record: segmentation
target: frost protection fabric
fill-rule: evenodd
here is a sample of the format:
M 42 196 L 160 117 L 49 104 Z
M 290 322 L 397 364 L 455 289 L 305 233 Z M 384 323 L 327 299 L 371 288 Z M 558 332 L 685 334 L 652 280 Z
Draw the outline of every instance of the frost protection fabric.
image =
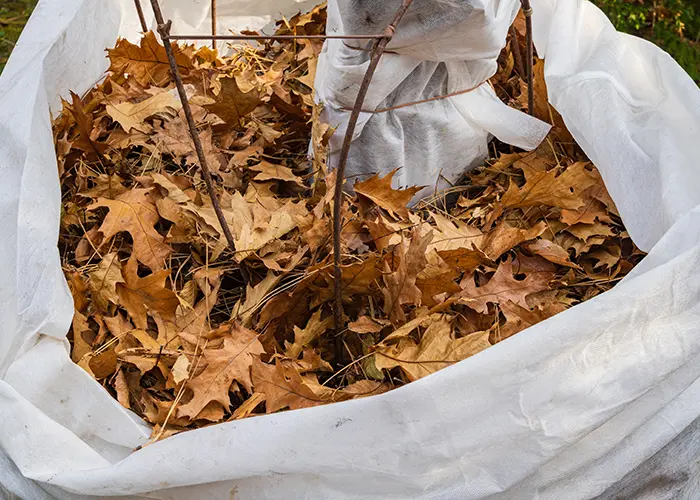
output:
M 553 101 L 578 140 L 597 163 L 636 242 L 650 250 L 649 256 L 615 289 L 536 326 L 461 363 L 388 394 L 355 401 L 227 423 L 179 435 L 134 452 L 150 431 L 69 359 L 65 337 L 73 311 L 56 247 L 60 210 L 60 196 L 49 116 L 58 110 L 59 96 L 86 90 L 102 77 L 106 64 L 103 47 L 112 46 L 117 35 L 134 36 L 139 28 L 131 0 L 54 0 L 40 2 L 0 82 L 0 234 L 0 495 L 25 499 L 266 499 L 591 499 L 606 492 L 680 435 L 700 414 L 700 210 L 694 185 L 697 174 L 689 139 L 700 118 L 698 91 L 678 66 L 656 47 L 617 33 L 592 5 L 574 0 L 534 0 L 538 50 L 547 55 L 546 71 Z M 219 0 L 219 8 L 241 16 L 239 26 L 258 27 L 279 13 L 290 15 L 299 4 L 290 0 L 248 1 Z M 192 25 L 175 24 L 175 30 L 207 30 L 206 1 L 192 1 L 191 14 L 183 0 L 174 4 Z M 250 13 L 262 10 L 271 14 L 250 25 Z M 632 80 L 628 67 L 641 71 L 647 81 Z M 471 78 L 470 74 L 447 70 L 450 78 Z M 477 115 L 474 120 L 499 120 L 498 115 Z M 439 147 L 441 135 L 424 143 Z M 431 152 L 418 150 L 427 164 Z M 470 30 L 463 39 L 480 38 Z M 464 4 L 444 1 L 446 8 Z M 662 467 L 673 468 L 672 456 Z
M 651 43 L 639 38 L 617 32 L 603 13 L 591 3 L 583 0 L 533 0 L 534 40 L 539 54 L 545 58 L 545 74 L 551 103 L 561 114 L 578 143 L 598 167 L 635 243 L 647 251 L 685 214 L 700 203 L 700 172 L 695 145 L 700 135 L 700 89 L 669 55 Z
M 405 16 L 378 67 L 369 90 L 352 144 L 346 174 L 353 182 L 377 173 L 383 176 L 396 169 L 400 169 L 393 179 L 395 186 L 427 186 L 415 197 L 415 201 L 452 185 L 469 170 L 481 163 L 488 155 L 487 142 L 492 135 L 507 143 L 529 150 L 538 146 L 550 129 L 547 124 L 502 104 L 487 81 L 497 71 L 497 58 L 505 43 L 507 32 L 520 6 L 518 0 L 426 0 L 414 3 Z M 335 168 L 350 114 L 370 60 L 369 43 L 362 41 L 327 40 L 320 58 L 316 78 L 316 99 L 324 105 L 321 119 L 338 130 L 330 141 L 330 165 Z M 329 0 L 328 5 L 328 32 L 340 34 L 380 34 L 391 21 L 400 2 Z M 471 91 L 454 96 L 379 113 L 372 112 L 467 90 Z

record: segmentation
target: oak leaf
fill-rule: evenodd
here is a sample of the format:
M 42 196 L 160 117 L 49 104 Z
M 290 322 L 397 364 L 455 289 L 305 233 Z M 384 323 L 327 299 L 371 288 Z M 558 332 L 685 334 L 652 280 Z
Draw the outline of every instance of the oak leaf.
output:
M 108 71 L 118 75 L 129 74 L 141 85 L 145 87 L 152 85 L 162 87 L 172 80 L 167 54 L 164 47 L 158 41 L 154 33 L 149 30 L 141 40 L 140 45 L 135 45 L 124 39 L 119 39 L 114 49 L 108 49 L 108 56 L 111 63 Z M 193 51 L 192 46 L 181 46 L 172 41 L 171 45 L 177 65 L 181 72 L 185 73 L 193 68 L 191 56 Z
M 246 287 L 245 301 L 239 301 L 234 308 L 232 317 L 240 319 L 244 326 L 250 326 L 256 313 L 263 307 L 265 301 L 271 298 L 271 292 L 280 281 L 281 277 L 276 276 L 273 272 L 269 271 L 265 279 L 264 279 L 254 287 L 249 284 Z
M 344 293 L 348 295 L 357 294 L 365 294 L 380 276 L 382 275 L 380 258 L 375 255 L 371 255 L 362 262 L 354 264 L 345 265 L 341 267 L 342 277 L 341 285 Z
M 117 291 L 120 305 L 126 309 L 137 328 L 144 330 L 147 329 L 147 315 L 149 311 L 155 312 L 165 319 L 175 321 L 175 313 L 179 303 L 177 296 L 172 290 L 165 288 L 166 279 L 171 275 L 169 270 L 157 271 L 143 278 L 139 277 L 137 271 L 138 265 L 132 257 L 125 266 L 123 275 L 125 279 L 125 283 L 117 283 Z
M 488 310 L 488 302 L 497 304 L 508 300 L 527 308 L 526 298 L 528 295 L 548 289 L 554 274 L 543 272 L 530 274 L 522 281 L 517 281 L 513 275 L 513 266 L 511 261 L 502 262 L 487 284 L 476 288 L 473 277 L 466 278 L 462 283 L 463 289 L 460 302 L 480 313 L 485 314 Z
M 149 124 L 145 123 L 146 119 L 153 116 L 174 115 L 178 109 L 182 106 L 178 98 L 170 92 L 164 91 L 137 103 L 125 102 L 117 104 L 108 104 L 106 107 L 107 114 L 116 122 L 120 124 L 124 131 L 128 133 L 133 129 L 145 133 L 150 132 L 152 128 Z
M 462 275 L 458 270 L 444 262 L 437 252 L 434 251 L 428 254 L 428 264 L 418 275 L 415 284 L 421 290 L 422 296 L 421 304 L 431 307 L 438 303 L 436 299 L 437 296 L 448 296 L 461 291 L 461 287 L 455 281 Z
M 392 179 L 398 170 L 394 170 L 381 179 L 377 174 L 366 180 L 355 184 L 354 189 L 356 193 L 369 199 L 390 213 L 400 218 L 404 219 L 408 218 L 408 213 L 407 206 L 413 198 L 423 187 L 411 187 L 404 190 L 396 190 L 392 188 Z
M 249 167 L 250 171 L 257 172 L 254 179 L 259 182 L 270 180 L 279 180 L 293 183 L 301 187 L 305 187 L 303 180 L 294 174 L 291 168 L 271 163 L 264 160 L 259 163 L 259 164 Z
M 266 396 L 261 393 L 254 393 L 235 410 L 231 416 L 230 420 L 239 420 L 251 416 L 258 407 L 261 404 L 266 401 Z
M 92 114 L 86 113 L 81 100 L 77 94 L 71 92 L 72 102 L 72 106 L 68 108 L 75 120 L 77 128 L 80 134 L 74 141 L 75 146 L 89 153 L 94 153 L 98 156 L 102 156 L 106 151 L 109 146 L 96 140 L 94 122 Z
M 532 207 L 544 205 L 570 209 L 577 209 L 585 204 L 581 195 L 590 187 L 596 184 L 596 180 L 586 168 L 588 163 L 579 162 L 568 167 L 558 177 L 556 169 L 547 171 L 524 167 L 526 182 L 524 186 L 520 188 L 512 181 L 507 191 L 502 197 L 501 202 L 506 208 L 513 208 Z
M 541 221 L 531 228 L 521 229 L 510 226 L 504 221 L 486 235 L 482 244 L 482 250 L 490 259 L 495 260 L 514 247 L 522 243 L 533 239 L 541 235 L 547 230 L 547 226 L 545 222 Z
M 308 385 L 309 380 L 314 383 L 313 379 L 306 378 L 298 373 L 292 366 L 285 366 L 279 361 L 274 365 L 265 364 L 257 357 L 252 364 L 252 380 L 256 392 L 263 393 L 266 399 L 266 413 L 272 413 L 287 408 L 294 410 L 316 406 L 324 403 L 323 398 L 319 397 Z
M 66 272 L 67 281 L 74 303 L 75 309 L 81 312 L 85 312 L 89 304 L 89 300 L 86 295 L 86 293 L 89 289 L 89 285 L 84 280 L 79 272 L 75 271 Z
M 87 342 L 83 336 L 83 332 L 88 335 L 93 333 L 88 323 L 88 319 L 76 309 L 74 312 L 72 323 L 73 341 L 73 346 L 71 354 L 71 359 L 76 363 L 80 362 L 87 354 L 92 352 L 92 346 Z
M 606 237 L 615 235 L 610 226 L 598 222 L 591 224 L 578 223 L 565 230 L 583 241 L 587 241 L 592 237 L 599 237 L 601 236 Z
M 216 97 L 216 102 L 205 106 L 206 109 L 219 117 L 229 125 L 238 126 L 241 118 L 247 115 L 256 109 L 260 103 L 260 94 L 255 88 L 244 94 L 240 89 L 235 78 L 220 78 L 217 83 L 220 84 L 220 91 Z
M 444 314 L 440 319 L 428 325 L 419 343 L 408 337 L 401 339 L 396 345 L 384 346 L 377 350 L 376 366 L 380 369 L 390 369 L 396 367 L 400 367 L 410 381 L 414 381 L 467 358 L 489 347 L 489 332 L 480 332 L 471 334 L 461 338 L 453 338 L 451 322 Z
M 544 308 L 536 307 L 532 309 L 526 308 L 509 301 L 500 303 L 500 307 L 503 312 L 506 319 L 506 324 L 495 329 L 494 336 L 496 342 L 499 342 L 556 314 L 562 311 L 562 308 L 552 304 Z
M 410 241 L 405 240 L 398 246 L 396 251 L 399 261 L 398 266 L 393 270 L 385 263 L 387 273 L 382 277 L 385 285 L 383 291 L 385 304 L 384 308 L 393 322 L 405 322 L 406 317 L 403 308 L 404 304 L 420 305 L 422 301 L 422 290 L 416 286 L 417 277 L 425 268 L 427 264 L 426 251 L 432 239 L 432 234 L 422 235 L 420 230 L 414 230 Z
M 471 272 L 478 268 L 481 265 L 491 265 L 491 260 L 482 251 L 472 247 L 471 249 L 463 248 L 439 251 L 438 254 L 443 260 L 448 265 L 466 272 Z
M 286 343 L 286 347 L 285 354 L 292 359 L 296 359 L 303 350 L 315 340 L 332 328 L 333 322 L 333 316 L 329 316 L 321 321 L 322 310 L 320 309 L 313 314 L 304 328 L 294 327 L 294 344 Z
M 459 249 L 470 249 L 481 248 L 484 236 L 481 230 L 475 227 L 469 225 L 457 219 L 449 219 L 438 213 L 432 213 L 432 217 L 436 224 L 433 230 L 433 237 L 430 245 L 428 249 L 440 252 Z
M 386 326 L 390 325 L 390 322 L 380 319 L 376 319 L 369 316 L 361 316 L 357 321 L 351 322 L 348 326 L 349 330 L 360 334 L 379 333 Z
M 119 304 L 119 297 L 117 293 L 117 283 L 124 283 L 121 264 L 117 252 L 113 252 L 104 256 L 98 265 L 90 274 L 90 283 L 89 283 L 92 299 L 100 310 L 107 311 L 110 303 Z
M 229 388 L 234 380 L 251 394 L 253 387 L 250 370 L 254 359 L 265 351 L 258 338 L 259 334 L 235 323 L 231 327 L 231 333 L 224 338 L 223 348 L 217 349 L 205 349 L 203 355 L 207 364 L 203 372 L 188 381 L 187 386 L 192 392 L 193 396 L 191 400 L 178 408 L 178 416 L 193 419 L 212 401 L 218 402 L 226 408 L 230 406 Z
M 98 230 L 104 235 L 104 242 L 120 232 L 129 232 L 133 240 L 133 256 L 139 261 L 154 271 L 163 269 L 165 260 L 171 252 L 171 248 L 164 243 L 164 237 L 158 233 L 154 226 L 159 222 L 160 218 L 148 189 L 135 188 L 119 196 L 114 200 L 102 198 L 90 206 L 89 211 L 101 207 L 109 207 L 109 212 Z
M 576 264 L 571 261 L 568 252 L 563 248 L 550 240 L 541 239 L 529 244 L 526 247 L 529 251 L 544 258 L 553 263 L 576 269 L 582 269 Z

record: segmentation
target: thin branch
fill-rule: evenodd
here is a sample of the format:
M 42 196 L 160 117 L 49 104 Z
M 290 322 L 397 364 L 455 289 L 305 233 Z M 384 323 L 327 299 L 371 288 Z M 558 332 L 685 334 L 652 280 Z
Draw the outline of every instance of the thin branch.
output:
M 134 0 L 135 6 L 140 22 L 142 28 L 142 32 L 146 33 L 148 31 L 148 27 L 143 10 L 141 5 L 140 0 Z
M 349 118 L 347 129 L 339 157 L 334 197 L 333 225 L 334 247 L 334 271 L 335 305 L 334 311 L 336 332 L 342 331 L 343 317 L 342 290 L 341 285 L 342 280 L 341 259 L 341 236 L 342 224 L 341 219 L 343 195 L 343 188 L 345 181 L 345 172 L 351 144 L 356 126 L 372 79 L 382 55 L 392 38 L 399 23 L 412 3 L 412 0 L 403 0 L 392 21 L 384 31 L 382 38 L 377 39 L 373 42 L 370 63 L 359 90 L 354 107 Z
M 527 73 L 528 95 L 528 111 L 530 115 L 534 115 L 534 94 L 533 75 L 534 53 L 533 38 L 532 15 L 532 8 L 529 0 L 521 0 L 524 15 L 526 22 L 526 59 Z
M 169 62 L 172 75 L 176 85 L 190 133 L 200 165 L 202 174 L 217 217 L 229 247 L 232 252 L 236 251 L 234 239 L 220 205 L 200 138 L 198 133 L 181 75 L 173 51 L 169 36 L 171 21 L 165 22 L 159 5 L 158 0 L 150 0 L 154 13 L 158 31 L 162 39 Z M 241 271 L 246 282 L 250 280 L 245 267 L 241 265 Z
M 205 35 L 198 34 L 194 35 L 169 35 L 169 40 L 218 40 L 241 41 L 250 40 L 265 41 L 269 40 L 274 41 L 287 41 L 303 39 L 320 40 L 334 39 L 349 40 L 381 40 L 386 35 L 293 35 Z
M 217 35 L 217 4 L 216 0 L 211 0 L 211 30 L 214 37 Z M 216 38 L 212 38 L 212 47 L 215 51 L 217 48 Z
M 514 56 L 514 61 L 517 73 L 522 78 L 526 77 L 525 73 L 524 66 L 522 58 L 522 54 L 520 48 L 517 35 L 517 31 L 513 25 L 510 29 L 511 35 L 511 49 Z

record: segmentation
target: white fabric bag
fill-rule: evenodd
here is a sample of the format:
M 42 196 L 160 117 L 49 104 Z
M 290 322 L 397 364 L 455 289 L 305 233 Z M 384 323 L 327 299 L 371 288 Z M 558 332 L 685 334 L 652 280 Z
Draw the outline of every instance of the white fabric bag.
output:
M 0 496 L 31 500 L 52 498 L 261 499 L 588 499 L 602 494 L 679 435 L 700 413 L 700 172 L 691 139 L 700 134 L 700 91 L 671 58 L 651 44 L 618 33 L 597 8 L 580 0 L 533 0 L 537 48 L 546 58 L 546 74 L 552 100 L 579 143 L 596 162 L 634 240 L 651 254 L 626 278 L 611 291 L 529 329 L 465 361 L 392 392 L 371 398 L 233 422 L 184 433 L 134 452 L 134 448 L 146 442 L 150 430 L 69 359 L 66 337 L 73 309 L 56 248 L 60 211 L 60 195 L 49 114 L 58 110 L 59 95 L 85 91 L 101 78 L 106 65 L 103 48 L 113 45 L 118 34 L 133 36 L 139 28 L 132 0 L 47 0 L 40 2 L 0 82 L 0 398 Z M 219 0 L 219 8 L 229 12 L 228 27 L 257 27 L 282 13 L 290 14 L 299 4 L 290 0 Z M 192 11 L 180 0 L 177 19 L 190 18 L 192 27 L 176 22 L 175 31 L 206 30 L 206 0 L 192 1 Z
M 483 163 L 488 155 L 488 140 L 492 135 L 507 143 L 529 150 L 538 146 L 550 129 L 549 125 L 503 104 L 487 81 L 497 72 L 497 59 L 506 41 L 507 32 L 521 6 L 517 1 L 471 0 L 431 0 L 415 2 L 407 12 L 380 62 L 369 89 L 355 133 L 345 176 L 351 180 L 346 187 L 351 189 L 354 182 L 378 173 L 383 176 L 399 168 L 393 179 L 394 186 L 427 186 L 416 195 L 416 200 L 452 186 L 470 169 Z M 367 41 L 327 40 L 319 60 L 315 86 L 317 100 L 324 105 L 320 119 L 337 129 L 330 141 L 330 165 L 335 168 L 347 127 L 347 123 L 369 63 L 370 55 Z M 327 33 L 348 34 L 381 34 L 391 21 L 400 2 L 329 0 Z M 460 94 L 446 99 L 429 100 L 455 93 Z M 370 112 L 404 106 L 390 111 Z

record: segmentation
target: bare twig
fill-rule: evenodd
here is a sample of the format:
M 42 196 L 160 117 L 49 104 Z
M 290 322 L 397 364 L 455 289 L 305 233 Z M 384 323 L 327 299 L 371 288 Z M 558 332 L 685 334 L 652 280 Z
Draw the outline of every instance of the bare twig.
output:
M 334 197 L 333 226 L 334 246 L 334 271 L 335 305 L 334 311 L 336 334 L 342 330 L 343 318 L 342 290 L 341 286 L 342 280 L 341 259 L 341 244 L 343 187 L 345 182 L 345 171 L 354 132 L 372 79 L 382 55 L 392 38 L 399 23 L 412 3 L 412 0 L 403 0 L 392 21 L 384 31 L 382 38 L 373 41 L 370 63 L 359 90 L 354 107 L 350 115 L 344 140 L 339 156 Z
M 528 95 L 528 111 L 530 115 L 534 115 L 534 97 L 533 74 L 533 64 L 534 57 L 532 17 L 532 8 L 529 0 L 521 0 L 524 15 L 526 22 L 526 59 L 527 73 Z
M 256 41 L 286 41 L 303 39 L 322 40 L 330 39 L 353 40 L 380 40 L 386 35 L 292 35 L 208 35 L 197 34 L 193 35 L 169 35 L 170 40 L 218 40 L 241 41 L 251 40 Z
M 522 78 L 526 77 L 525 73 L 524 66 L 522 58 L 522 54 L 520 48 L 517 35 L 517 31 L 513 25 L 510 29 L 511 35 L 511 49 L 513 53 L 516 70 L 521 79 Z
M 190 133 L 200 165 L 202 174 L 218 220 L 221 226 L 231 252 L 236 252 L 234 239 L 220 205 L 203 148 L 196 126 L 183 82 L 173 51 L 169 35 L 172 21 L 165 22 L 157 0 L 150 0 L 157 24 L 158 31 L 162 39 L 169 62 L 172 75 L 176 85 Z M 245 280 L 249 281 L 245 267 L 241 264 L 241 271 Z
M 211 30 L 214 37 L 217 35 L 217 4 L 216 0 L 211 0 Z M 217 49 L 217 45 L 216 38 L 212 38 L 212 47 L 215 51 Z
M 145 34 L 148 30 L 148 27 L 143 10 L 141 5 L 140 0 L 134 0 L 135 6 L 140 22 L 142 29 L 142 30 Z

